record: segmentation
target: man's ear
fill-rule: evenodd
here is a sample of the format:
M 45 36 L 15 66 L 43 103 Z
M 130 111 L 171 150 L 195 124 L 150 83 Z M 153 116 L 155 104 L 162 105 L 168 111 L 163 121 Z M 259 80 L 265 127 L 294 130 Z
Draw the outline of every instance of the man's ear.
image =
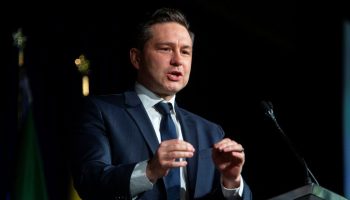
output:
M 139 50 L 136 48 L 131 48 L 129 53 L 130 55 L 130 59 L 133 66 L 137 69 L 141 68 L 140 67 L 141 58 L 141 54 L 140 50 Z

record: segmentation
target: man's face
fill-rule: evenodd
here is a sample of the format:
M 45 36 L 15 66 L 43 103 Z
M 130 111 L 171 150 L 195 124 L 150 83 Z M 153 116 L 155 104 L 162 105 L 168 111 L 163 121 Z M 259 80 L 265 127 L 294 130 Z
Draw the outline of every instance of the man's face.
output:
M 145 44 L 143 52 L 139 52 L 139 63 L 133 66 L 138 69 L 138 81 L 152 91 L 165 99 L 169 98 L 186 86 L 189 80 L 192 58 L 192 47 L 193 43 L 189 34 L 185 27 L 177 23 L 172 22 L 170 23 L 166 23 L 156 24 L 151 27 L 152 37 Z

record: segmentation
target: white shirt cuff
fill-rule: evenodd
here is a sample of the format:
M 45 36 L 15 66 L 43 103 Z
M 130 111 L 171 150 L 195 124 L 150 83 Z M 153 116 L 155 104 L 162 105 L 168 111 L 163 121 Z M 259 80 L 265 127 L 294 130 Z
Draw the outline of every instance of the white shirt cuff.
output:
M 153 184 L 148 178 L 146 175 L 146 169 L 148 161 L 148 159 L 137 164 L 136 165 L 131 175 L 130 184 L 130 189 L 131 195 L 132 197 L 136 197 L 139 193 L 149 190 L 153 188 Z
M 240 197 L 242 197 L 243 193 L 244 184 L 243 183 L 243 179 L 241 176 L 241 180 L 240 185 L 238 188 L 228 189 L 230 188 L 225 188 L 222 183 L 222 179 L 221 181 L 221 185 L 223 196 L 227 199 L 234 199 L 239 196 Z

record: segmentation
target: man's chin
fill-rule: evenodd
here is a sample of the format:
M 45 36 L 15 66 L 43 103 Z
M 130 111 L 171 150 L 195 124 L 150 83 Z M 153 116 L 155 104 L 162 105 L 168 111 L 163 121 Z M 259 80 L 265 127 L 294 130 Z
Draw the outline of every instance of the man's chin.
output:
M 175 87 L 171 87 L 167 88 L 167 94 L 170 95 L 174 95 L 180 91 L 181 91 L 183 87 L 177 87 L 179 86 Z

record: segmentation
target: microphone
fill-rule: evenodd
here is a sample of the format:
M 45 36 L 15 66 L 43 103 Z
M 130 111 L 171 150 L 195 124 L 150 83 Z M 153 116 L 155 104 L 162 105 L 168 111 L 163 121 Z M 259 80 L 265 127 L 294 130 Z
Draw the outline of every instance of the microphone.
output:
M 319 185 L 318 181 L 317 180 L 309 168 L 306 162 L 302 156 L 298 153 L 292 143 L 278 123 L 273 110 L 273 106 L 271 102 L 269 101 L 263 101 L 262 100 L 261 105 L 264 111 L 265 116 L 273 122 L 278 131 L 282 136 L 282 137 L 287 144 L 289 148 L 302 166 L 305 171 L 305 182 L 306 184 L 310 184 L 315 183 L 313 184 Z

